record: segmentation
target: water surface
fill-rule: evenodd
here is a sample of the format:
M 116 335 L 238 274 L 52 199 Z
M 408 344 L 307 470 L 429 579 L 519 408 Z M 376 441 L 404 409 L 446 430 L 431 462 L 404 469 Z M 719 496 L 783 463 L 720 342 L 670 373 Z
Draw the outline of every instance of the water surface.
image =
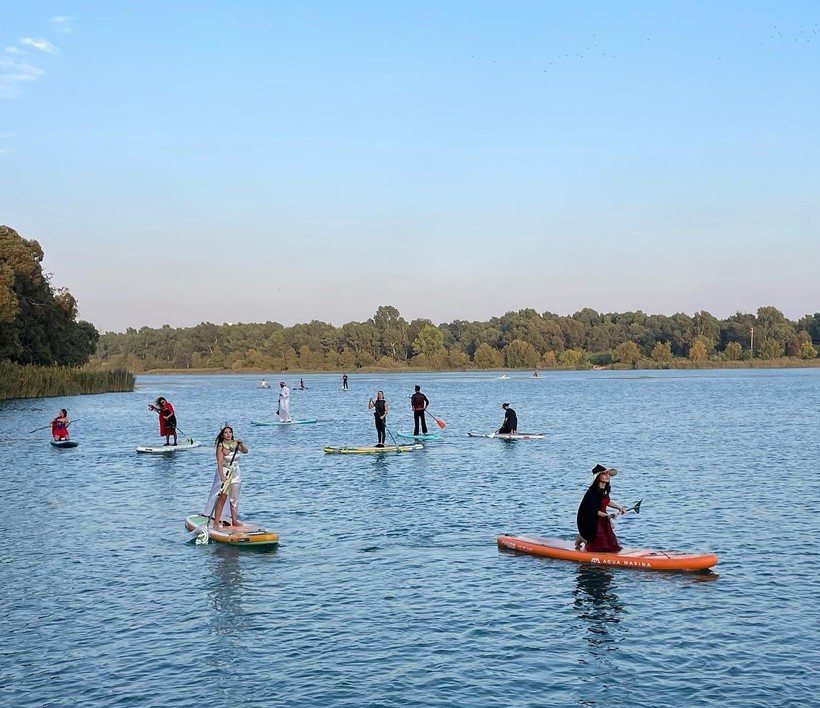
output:
M 546 373 L 536 380 L 525 374 L 408 374 L 351 376 L 349 392 L 340 392 L 340 375 L 304 375 L 308 390 L 292 392 L 293 417 L 319 419 L 319 424 L 280 428 L 251 427 L 250 419 L 274 419 L 278 390 L 259 390 L 259 376 L 140 376 L 135 393 L 0 402 L 0 448 L 8 462 L 5 542 L 0 547 L 7 635 L 0 663 L 0 703 L 13 706 L 73 705 L 378 706 L 694 705 L 755 706 L 815 704 L 818 669 L 814 497 L 820 423 L 820 370 Z M 573 537 L 575 511 L 597 462 L 618 468 L 612 498 L 627 506 L 643 498 L 641 513 L 616 522 L 622 545 L 712 551 L 721 557 L 714 574 L 679 574 L 592 567 L 498 551 L 495 536 L 507 532 Z M 278 530 L 283 540 L 274 553 L 189 544 L 181 521 L 202 509 L 214 473 L 213 437 L 229 421 L 251 450 L 243 460 L 242 517 Z M 446 422 L 445 439 L 417 453 L 379 456 L 328 456 L 321 447 L 375 443 L 368 397 L 382 388 L 390 405 L 389 430 L 411 430 L 410 394 L 417 382 L 431 400 L 430 411 Z M 206 444 L 170 457 L 136 455 L 135 446 L 162 442 L 147 404 L 161 394 L 176 407 L 181 430 Z M 501 424 L 505 400 L 518 412 L 520 431 L 547 433 L 547 439 L 511 442 L 466 437 L 467 430 L 491 431 Z M 69 408 L 78 449 L 52 450 L 46 432 L 25 432 L 49 421 L 60 407 Z

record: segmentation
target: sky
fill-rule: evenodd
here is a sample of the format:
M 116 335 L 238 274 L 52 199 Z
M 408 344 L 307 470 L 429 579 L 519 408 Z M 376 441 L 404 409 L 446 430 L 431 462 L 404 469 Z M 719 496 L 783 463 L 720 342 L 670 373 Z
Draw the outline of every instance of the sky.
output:
M 80 315 L 102 331 L 211 322 L 349 322 L 369 319 L 380 305 L 394 305 L 406 319 L 483 320 L 525 307 L 567 316 L 587 306 L 602 312 L 644 311 L 649 314 L 710 312 L 719 318 L 772 305 L 793 319 L 820 310 L 820 129 L 820 3 L 813 1 L 488 1 L 148 0 L 137 3 L 0 1 L 0 222 L 41 243 L 55 287 L 67 287 L 79 301 Z

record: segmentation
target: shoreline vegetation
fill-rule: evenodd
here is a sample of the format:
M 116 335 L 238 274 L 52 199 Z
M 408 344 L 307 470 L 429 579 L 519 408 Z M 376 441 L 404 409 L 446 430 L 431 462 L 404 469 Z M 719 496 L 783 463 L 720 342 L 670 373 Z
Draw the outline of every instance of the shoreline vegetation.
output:
M 130 328 L 123 333 L 107 332 L 101 335 L 87 366 L 93 370 L 127 369 L 136 373 L 268 373 L 445 371 L 639 369 L 772 368 L 819 366 L 820 312 L 791 322 L 776 307 L 760 307 L 755 314 L 739 313 L 721 320 L 704 311 L 695 314 L 649 315 L 642 312 L 602 313 L 586 308 L 568 317 L 526 308 L 481 322 L 456 321 L 435 325 L 428 319 L 405 320 L 395 307 L 380 306 L 373 317 L 364 322 L 349 322 L 340 327 L 318 321 L 286 327 L 276 322 L 223 324 L 203 323 L 192 327 Z
M 96 349 L 99 333 L 91 323 L 77 319 L 78 311 L 77 301 L 66 288 L 53 288 L 50 275 L 42 271 L 43 250 L 37 241 L 24 239 L 12 228 L 0 225 L 0 400 L 26 398 L 88 394 L 134 390 L 135 377 L 120 367 L 110 367 L 106 372 L 85 367 L 89 357 Z
M 103 371 L 94 371 L 82 368 L 58 366 L 54 367 L 45 367 L 30 365 L 21 365 L 6 361 L 0 361 L 0 400 L 79 395 L 115 392 L 129 392 L 134 390 L 135 376 L 126 370 Z

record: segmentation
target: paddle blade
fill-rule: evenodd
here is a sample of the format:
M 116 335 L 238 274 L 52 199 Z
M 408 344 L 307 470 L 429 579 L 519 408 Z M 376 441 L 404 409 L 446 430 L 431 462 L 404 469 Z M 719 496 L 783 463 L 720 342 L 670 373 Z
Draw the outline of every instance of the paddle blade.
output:
M 639 514 L 640 513 L 640 509 L 642 502 L 642 500 L 641 500 L 634 505 L 634 510 L 636 514 Z
M 446 427 L 446 423 L 442 420 L 435 418 L 434 419 L 436 423 L 440 429 L 444 429 Z

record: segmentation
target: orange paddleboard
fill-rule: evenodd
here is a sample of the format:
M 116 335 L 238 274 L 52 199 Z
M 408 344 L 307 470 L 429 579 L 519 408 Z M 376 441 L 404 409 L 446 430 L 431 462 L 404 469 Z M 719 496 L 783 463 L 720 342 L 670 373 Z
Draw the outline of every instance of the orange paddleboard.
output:
M 208 527 L 208 535 L 210 540 L 237 546 L 255 546 L 276 545 L 279 541 L 279 535 L 263 527 L 249 524 L 241 524 L 237 526 L 226 526 Z M 190 532 L 206 524 L 207 518 L 203 515 L 193 515 L 185 518 L 185 526 Z
M 632 548 L 626 548 L 617 553 L 576 550 L 573 542 L 560 539 L 521 535 L 502 535 L 497 538 L 498 546 L 519 552 L 558 559 L 608 566 L 636 568 L 648 570 L 673 570 L 696 571 L 710 568 L 718 563 L 718 557 L 713 554 L 701 554 L 687 552 Z

